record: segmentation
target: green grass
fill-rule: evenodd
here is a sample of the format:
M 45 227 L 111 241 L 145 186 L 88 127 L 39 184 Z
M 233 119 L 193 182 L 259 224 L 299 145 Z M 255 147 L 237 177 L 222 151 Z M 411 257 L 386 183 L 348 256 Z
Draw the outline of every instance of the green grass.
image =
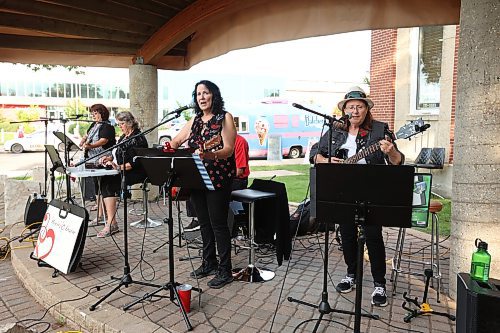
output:
M 285 165 L 263 166 L 252 166 L 250 171 L 286 170 L 301 173 L 301 175 L 293 176 L 287 176 L 275 177 L 273 180 L 284 183 L 286 187 L 289 202 L 300 202 L 304 200 L 309 184 L 309 172 L 310 166 L 307 164 L 298 164 L 296 165 Z M 450 235 L 451 207 L 451 200 L 434 197 L 431 199 L 441 201 L 443 204 L 443 208 L 439 215 L 439 226 L 440 236 L 445 237 Z M 429 214 L 429 222 L 427 228 L 414 228 L 417 230 L 430 234 L 431 232 L 431 214 Z M 249 178 L 253 178 L 251 174 Z
M 308 164 L 299 164 L 295 165 L 287 165 L 265 166 L 252 166 L 251 171 L 285 170 L 297 172 L 302 175 L 291 176 L 287 176 L 275 177 L 273 180 L 284 183 L 287 190 L 287 194 L 289 202 L 295 202 L 297 203 L 303 201 L 306 197 L 307 191 L 309 184 L 309 170 L 310 168 Z M 252 178 L 252 174 L 250 174 L 250 178 Z

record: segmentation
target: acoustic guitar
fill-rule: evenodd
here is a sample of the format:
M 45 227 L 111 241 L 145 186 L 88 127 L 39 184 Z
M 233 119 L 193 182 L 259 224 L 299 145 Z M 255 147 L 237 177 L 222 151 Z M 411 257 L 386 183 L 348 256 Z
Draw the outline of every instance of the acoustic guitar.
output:
M 348 164 L 355 164 L 360 160 L 374 153 L 380 149 L 380 142 L 377 142 L 361 150 L 357 153 L 351 157 L 347 157 L 348 150 L 344 148 L 338 149 L 334 156 L 343 160 L 341 163 Z M 431 126 L 429 124 L 425 124 L 421 117 L 418 119 L 410 122 L 399 129 L 395 134 L 396 139 L 408 139 L 415 135 L 423 132 Z

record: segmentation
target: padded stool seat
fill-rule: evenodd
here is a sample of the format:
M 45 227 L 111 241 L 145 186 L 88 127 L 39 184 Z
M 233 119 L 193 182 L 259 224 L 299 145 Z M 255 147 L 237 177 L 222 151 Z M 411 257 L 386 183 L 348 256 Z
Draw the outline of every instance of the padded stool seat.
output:
M 231 193 L 232 200 L 239 201 L 245 203 L 252 203 L 258 200 L 268 198 L 275 197 L 276 195 L 275 193 L 259 191 L 259 190 L 248 189 L 244 189 L 242 190 L 236 190 Z
M 443 204 L 439 201 L 435 200 L 431 200 L 430 203 L 429 209 L 430 213 L 437 213 L 441 211 L 443 207 Z
M 254 244 L 255 236 L 254 205 L 256 201 L 276 197 L 275 193 L 261 191 L 250 189 L 244 189 L 242 190 L 236 190 L 232 192 L 231 197 L 232 200 L 249 204 L 249 244 L 249 263 L 247 267 L 233 269 L 233 277 L 237 280 L 249 282 L 262 282 L 274 279 L 275 273 L 269 270 L 260 269 L 255 266 L 255 253 Z
M 406 259 L 402 259 L 402 255 L 406 231 L 406 228 L 400 228 L 396 245 L 396 254 L 392 261 L 393 270 L 392 268 L 391 280 L 393 283 L 393 295 L 396 295 L 397 281 L 399 273 L 407 273 L 413 275 L 425 276 L 424 274 L 416 272 L 403 272 L 401 269 L 401 261 L 408 261 L 418 263 L 422 263 L 431 267 L 433 273 L 432 278 L 437 279 L 437 302 L 440 303 L 441 281 L 440 261 L 439 246 L 439 224 L 438 213 L 443 209 L 443 204 L 437 200 L 430 200 L 429 211 L 432 215 L 431 220 L 431 239 L 430 250 L 431 248 L 430 262 L 425 262 Z

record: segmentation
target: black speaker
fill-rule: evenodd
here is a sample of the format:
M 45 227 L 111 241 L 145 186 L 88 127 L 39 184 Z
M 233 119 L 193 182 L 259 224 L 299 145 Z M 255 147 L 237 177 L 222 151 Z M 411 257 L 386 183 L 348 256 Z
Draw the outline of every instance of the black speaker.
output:
M 94 181 L 94 177 L 84 177 L 86 178 L 82 178 L 80 182 L 81 190 L 84 196 L 84 200 L 89 201 L 95 201 L 96 199 L 95 186 Z
M 35 193 L 29 197 L 26 204 L 24 218 L 25 226 L 31 226 L 30 228 L 29 229 L 37 228 L 41 225 L 31 225 L 36 222 L 42 222 L 47 208 L 47 199 L 40 196 Z
M 456 333 L 496 333 L 500 332 L 500 280 L 493 279 L 489 279 L 488 283 L 485 283 L 471 279 L 469 274 L 460 272 L 457 276 L 457 295 L 456 328 Z

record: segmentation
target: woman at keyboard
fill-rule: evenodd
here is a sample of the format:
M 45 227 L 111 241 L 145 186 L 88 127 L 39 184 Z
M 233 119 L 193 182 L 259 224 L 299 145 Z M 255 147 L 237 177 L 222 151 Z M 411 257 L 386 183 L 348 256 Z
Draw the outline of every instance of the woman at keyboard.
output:
M 115 128 L 109 123 L 109 110 L 102 104 L 95 104 L 90 107 L 90 111 L 94 122 L 92 123 L 87 132 L 82 138 L 80 145 L 84 150 L 84 154 L 85 158 L 93 157 L 112 146 L 116 144 L 115 135 L 116 137 Z M 96 195 L 96 203 L 101 203 L 99 184 L 98 177 L 93 177 Z M 97 217 L 89 225 L 97 224 L 99 217 L 103 215 L 102 204 L 96 206 L 91 208 L 91 210 L 98 210 Z M 90 164 L 97 164 L 99 157 L 95 157 L 94 159 L 89 160 Z
M 112 168 L 120 171 L 120 175 L 104 176 L 101 181 L 101 186 L 102 194 L 106 209 L 107 217 L 107 222 L 105 226 L 97 235 L 98 238 L 107 237 L 119 231 L 119 228 L 116 220 L 117 202 L 120 195 L 121 177 L 125 177 L 127 185 L 141 183 L 145 180 L 146 175 L 142 167 L 139 163 L 134 163 L 133 158 L 136 156 L 134 148 L 147 148 L 148 144 L 146 138 L 141 133 L 138 122 L 131 112 L 125 111 L 117 114 L 116 117 L 117 122 L 123 134 L 118 140 L 118 144 L 130 138 L 135 137 L 112 151 L 112 156 L 104 156 L 98 161 L 107 168 Z

